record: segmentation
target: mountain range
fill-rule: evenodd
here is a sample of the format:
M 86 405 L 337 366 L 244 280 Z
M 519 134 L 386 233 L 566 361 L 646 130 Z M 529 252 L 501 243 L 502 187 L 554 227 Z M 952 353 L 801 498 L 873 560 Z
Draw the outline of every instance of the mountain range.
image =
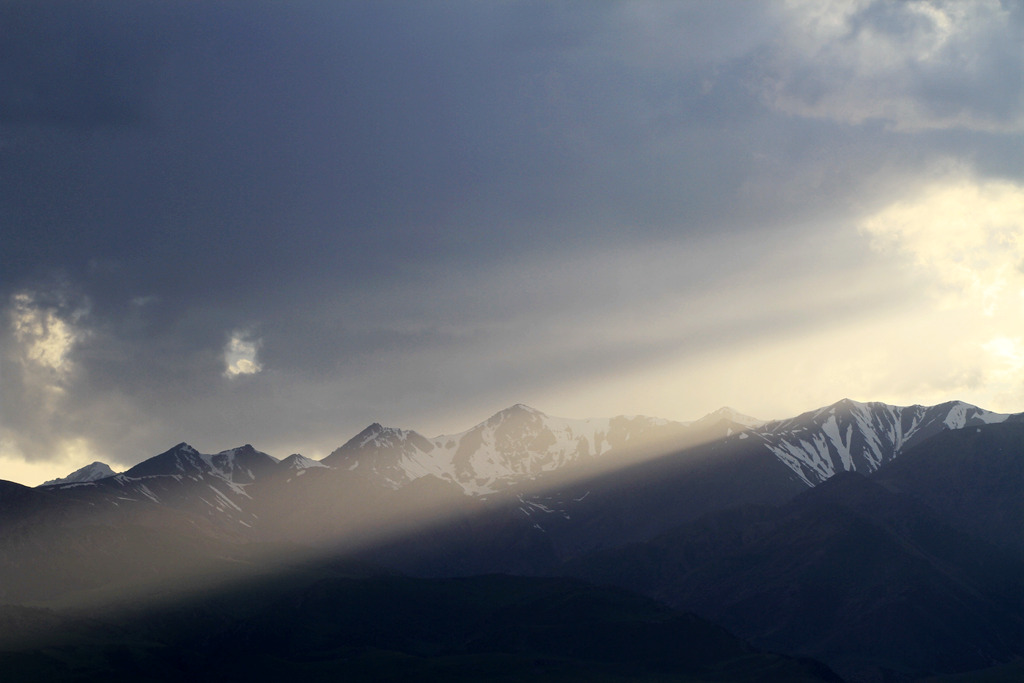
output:
M 456 577 L 501 574 L 540 577 L 571 576 L 644 594 L 675 610 L 720 624 L 753 644 L 745 647 L 822 660 L 850 681 L 900 681 L 1011 665 L 1024 655 L 1024 414 L 1002 415 L 959 402 L 905 407 L 845 400 L 785 420 L 761 421 L 724 408 L 689 424 L 639 416 L 576 420 L 552 417 L 519 403 L 458 434 L 432 437 L 374 423 L 319 461 L 294 454 L 280 460 L 249 445 L 205 455 L 184 442 L 117 475 L 101 462 L 34 489 L 0 481 L 0 602 L 77 612 L 159 596 L 210 592 L 214 575 L 220 584 L 299 574 L 334 581 L 337 561 L 373 576 L 405 576 L 444 582 Z M 17 612 L 26 624 L 45 617 Z
M 789 419 L 764 422 L 725 407 L 689 424 L 640 416 L 577 420 L 552 417 L 522 404 L 513 405 L 462 433 L 427 438 L 415 431 L 372 424 L 318 462 L 296 454 L 286 459 L 286 467 L 298 471 L 317 466 L 353 471 L 389 488 L 398 489 L 429 475 L 457 485 L 467 494 L 480 496 L 509 489 L 567 469 L 619 467 L 628 462 L 711 442 L 753 439 L 808 486 L 813 486 L 841 471 L 873 472 L 905 449 L 943 430 L 1003 422 L 1011 418 L 956 401 L 930 407 L 902 407 L 847 400 Z M 247 445 L 212 455 L 201 454 L 184 442 L 123 472 L 125 479 L 142 479 L 155 476 L 213 477 L 241 487 L 254 483 L 258 475 L 271 472 L 279 460 Z M 108 465 L 96 462 L 61 479 L 46 482 L 42 487 L 90 484 L 115 475 Z M 245 490 L 231 487 L 238 494 Z

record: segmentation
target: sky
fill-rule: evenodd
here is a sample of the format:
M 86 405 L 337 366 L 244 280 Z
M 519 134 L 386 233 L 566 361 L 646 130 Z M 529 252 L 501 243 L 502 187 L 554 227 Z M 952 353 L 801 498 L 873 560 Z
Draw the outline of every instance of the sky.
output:
M 634 414 L 690 421 L 724 405 L 764 419 L 787 417 L 846 398 L 906 405 L 963 400 L 997 412 L 1024 412 L 1024 3 L 995 1 L 819 2 L 244 2 L 13 0 L 0 5 L 0 470 L 0 478 L 35 485 L 99 459 L 119 470 L 185 441 L 207 454 L 248 443 L 272 455 L 322 457 L 374 421 L 431 435 L 461 432 L 515 402 L 569 419 Z

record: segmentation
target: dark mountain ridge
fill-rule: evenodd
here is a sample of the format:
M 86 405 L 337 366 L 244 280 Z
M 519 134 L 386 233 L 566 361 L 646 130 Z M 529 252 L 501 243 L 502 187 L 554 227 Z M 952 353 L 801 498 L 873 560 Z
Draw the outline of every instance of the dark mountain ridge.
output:
M 560 572 L 634 589 L 722 624 L 763 647 L 822 659 L 851 680 L 910 680 L 922 676 L 976 670 L 1024 656 L 1024 568 L 1013 530 L 1024 524 L 1019 503 L 1021 474 L 1024 464 L 1024 425 L 1011 423 L 936 433 L 872 475 L 843 472 L 781 506 L 750 506 L 714 512 L 650 540 L 575 559 Z

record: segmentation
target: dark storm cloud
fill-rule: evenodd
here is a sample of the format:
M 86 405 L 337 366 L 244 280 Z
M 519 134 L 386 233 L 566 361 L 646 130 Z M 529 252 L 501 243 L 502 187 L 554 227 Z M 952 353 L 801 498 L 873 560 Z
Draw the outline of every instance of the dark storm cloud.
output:
M 153 50 L 158 48 L 159 31 L 141 2 L 137 7 L 101 3 L 15 1 L 0 5 L 0 23 L 4 36 L 0 52 L 0 124 L 68 127 L 86 130 L 137 123 L 146 116 L 145 88 L 153 78 L 157 60 Z
M 500 260 L 554 243 L 570 246 L 593 238 L 629 240 L 695 218 L 708 221 L 728 206 L 750 151 L 717 135 L 748 115 L 752 94 L 729 84 L 701 95 L 700 72 L 654 72 L 601 51 L 610 29 L 606 9 L 432 4 L 421 6 L 364 4 L 283 6 L 246 4 L 209 7 L 141 5 L 139 23 L 162 27 L 160 51 L 117 49 L 142 38 L 123 35 L 124 16 L 116 9 L 90 16 L 77 42 L 109 34 L 120 71 L 151 76 L 123 95 L 136 108 L 144 101 L 152 113 L 141 126 L 82 134 L 77 131 L 5 130 L 3 198 L 9 245 L 3 264 L 15 281 L 55 266 L 90 284 L 99 311 L 114 300 L 161 292 L 164 309 L 188 305 L 195 296 L 233 306 L 299 278 L 321 278 L 334 282 L 399 279 L 411 267 L 460 267 L 460 260 Z M 35 54 L 46 53 L 76 30 L 61 20 Z

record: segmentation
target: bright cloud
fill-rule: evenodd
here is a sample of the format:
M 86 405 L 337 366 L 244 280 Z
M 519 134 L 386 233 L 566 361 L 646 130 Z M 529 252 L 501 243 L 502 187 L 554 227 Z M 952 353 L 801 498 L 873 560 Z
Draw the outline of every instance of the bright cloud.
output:
M 872 246 L 882 251 L 895 249 L 909 256 L 915 265 L 943 287 L 946 293 L 959 299 L 965 297 L 981 305 L 986 314 L 1023 317 L 1021 296 L 1024 292 L 1024 189 L 1009 182 L 997 181 L 977 182 L 965 174 L 927 186 L 917 197 L 893 204 L 867 220 L 862 227 L 872 238 Z
M 974 378 L 974 384 L 987 386 L 986 401 L 1016 410 L 1024 399 L 1024 258 L 1024 187 L 1003 181 L 980 181 L 963 172 L 924 187 L 917 195 L 886 207 L 861 225 L 875 249 L 907 258 L 917 273 L 937 297 L 938 310 L 922 312 L 906 321 L 908 326 L 926 315 L 934 321 L 934 332 L 921 331 L 918 355 L 938 355 L 929 340 L 942 339 L 945 347 L 957 346 L 958 354 L 949 357 L 949 367 L 974 368 L 961 376 Z
M 21 347 L 23 360 L 62 374 L 67 372 L 70 368 L 68 355 L 77 338 L 77 333 L 69 322 L 59 317 L 54 311 L 40 307 L 31 293 L 23 292 L 13 296 L 12 321 L 15 336 Z
M 69 385 L 75 368 L 71 355 L 77 343 L 84 339 L 88 333 L 79 324 L 88 311 L 87 304 L 69 311 L 67 306 L 49 305 L 40 302 L 40 297 L 36 292 L 25 291 L 12 295 L 9 313 L 14 344 L 7 349 L 8 358 L 16 363 L 19 371 L 19 378 L 25 390 L 23 410 L 30 404 L 41 417 L 52 418 L 59 413 L 60 403 Z
M 224 351 L 224 359 L 226 367 L 224 374 L 228 377 L 236 377 L 240 375 L 256 374 L 262 371 L 262 364 L 257 361 L 257 353 L 260 340 L 252 340 L 248 332 L 240 331 L 235 331 L 225 346 Z
M 31 460 L 38 460 L 38 473 L 43 479 L 54 473 L 54 467 L 62 468 L 89 453 L 88 441 L 83 437 L 64 438 L 60 435 L 62 424 L 69 419 L 67 399 L 76 377 L 77 365 L 72 358 L 77 346 L 90 336 L 84 320 L 90 310 L 84 298 L 78 307 L 70 307 L 67 296 L 60 291 L 44 293 L 24 289 L 8 299 L 7 322 L 10 335 L 0 349 L 4 367 L 4 388 L 12 394 L 3 396 L 3 422 L 0 426 L 0 461 L 5 471 L 29 470 Z
M 1024 396 L 1024 337 L 995 337 L 982 346 L 993 365 L 992 388 L 997 400 L 1019 405 Z

